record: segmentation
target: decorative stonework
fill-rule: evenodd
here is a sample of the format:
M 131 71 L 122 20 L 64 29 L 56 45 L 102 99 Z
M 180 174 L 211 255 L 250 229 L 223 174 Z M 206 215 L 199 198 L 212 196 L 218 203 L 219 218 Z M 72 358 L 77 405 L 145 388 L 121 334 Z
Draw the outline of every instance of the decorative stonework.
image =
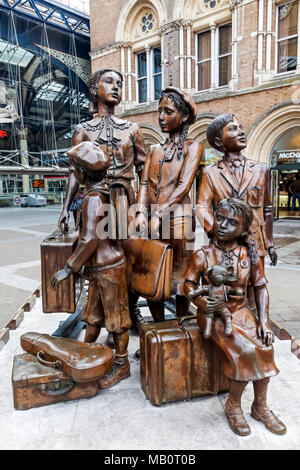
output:
M 158 19 L 156 14 L 153 9 L 148 8 L 144 8 L 138 16 L 136 21 L 134 22 L 135 24 L 132 29 L 136 31 L 136 37 L 142 37 L 148 35 L 153 34 L 153 32 L 157 30 L 158 24 Z
M 145 34 L 149 32 L 152 32 L 155 26 L 155 19 L 153 14 L 152 11 L 147 11 L 143 14 L 141 23 L 140 26 L 142 35 L 143 34 Z
M 198 0 L 198 9 L 197 13 L 204 12 L 209 12 L 214 11 L 222 7 L 227 3 L 229 3 L 229 1 L 227 0 Z

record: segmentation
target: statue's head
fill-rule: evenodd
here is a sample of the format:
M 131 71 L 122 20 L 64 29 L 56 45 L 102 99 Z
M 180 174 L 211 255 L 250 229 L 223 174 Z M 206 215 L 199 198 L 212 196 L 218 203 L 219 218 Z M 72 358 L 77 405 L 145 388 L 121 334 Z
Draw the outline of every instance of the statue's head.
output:
M 228 267 L 227 268 L 220 265 L 215 265 L 207 269 L 207 275 L 213 285 L 218 286 L 220 286 L 226 282 L 230 276 L 232 276 L 233 272 L 233 268 L 232 266 Z
M 246 135 L 241 124 L 233 114 L 223 114 L 216 117 L 208 126 L 206 134 L 208 142 L 210 146 L 223 153 L 230 152 L 240 152 L 246 147 L 247 143 Z
M 241 199 L 235 198 L 229 198 L 221 201 L 217 206 L 214 215 L 214 222 L 213 231 L 216 239 L 222 241 L 231 241 L 248 235 L 250 231 L 250 227 L 253 220 L 253 212 L 250 206 L 246 202 Z
M 161 92 L 159 103 L 159 122 L 162 132 L 168 133 L 181 128 L 188 128 L 191 124 L 195 122 L 197 115 L 197 109 L 192 97 L 178 88 L 169 86 Z
M 115 70 L 106 68 L 98 71 L 94 73 L 90 79 L 88 84 L 89 88 L 90 95 L 94 106 L 94 111 L 96 110 L 96 106 L 99 101 L 113 106 L 117 106 L 121 101 L 122 97 L 123 77 L 121 73 Z

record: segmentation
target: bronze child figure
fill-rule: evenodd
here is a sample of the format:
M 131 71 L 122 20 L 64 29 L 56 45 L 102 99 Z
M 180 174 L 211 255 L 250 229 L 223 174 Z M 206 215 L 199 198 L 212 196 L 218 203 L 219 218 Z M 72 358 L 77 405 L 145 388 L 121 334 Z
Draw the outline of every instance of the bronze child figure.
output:
M 120 103 L 122 98 L 123 78 L 121 73 L 113 69 L 105 68 L 94 73 L 89 82 L 89 88 L 94 114 L 93 118 L 89 121 L 76 125 L 72 137 L 73 146 L 85 141 L 98 142 L 101 149 L 109 154 L 109 166 L 104 177 L 94 181 L 94 186 L 106 199 L 106 203 L 112 204 L 114 211 L 115 230 L 117 239 L 127 239 L 127 222 L 128 206 L 135 204 L 135 194 L 131 183 L 134 179 L 134 169 L 140 177 L 145 161 L 146 155 L 144 140 L 140 128 L 136 123 L 115 117 L 115 109 Z M 59 226 L 63 231 L 68 225 L 69 209 L 73 199 L 79 187 L 79 183 L 75 178 L 73 166 L 71 167 L 64 206 L 58 221 Z M 133 326 L 137 328 L 143 322 L 137 306 L 138 297 L 133 292 L 129 292 L 130 309 Z
M 184 274 L 189 260 L 193 254 L 195 219 L 189 194 L 191 188 L 200 164 L 203 149 L 202 144 L 187 138 L 189 126 L 195 122 L 197 114 L 196 106 L 191 96 L 176 87 L 168 87 L 161 92 L 158 111 L 161 130 L 169 136 L 164 143 L 151 146 L 143 169 L 138 196 L 138 206 L 136 225 L 138 229 L 149 231 L 151 237 L 167 242 L 173 247 L 172 285 L 172 294 L 176 294 L 176 314 L 180 316 L 188 313 L 189 303 L 183 292 Z M 164 321 L 164 302 L 148 302 L 149 308 L 155 321 Z M 164 234 L 163 226 L 168 219 L 170 229 L 168 235 Z
M 228 300 L 225 304 L 232 316 L 232 333 L 229 337 L 224 334 L 224 324 L 220 318 L 215 318 L 212 325 L 211 339 L 225 354 L 226 359 L 223 371 L 228 378 L 230 383 L 228 399 L 225 406 L 225 412 L 230 426 L 235 433 L 241 436 L 246 436 L 250 434 L 250 428 L 241 409 L 241 395 L 249 380 L 253 382 L 254 392 L 254 399 L 251 410 L 251 416 L 258 421 L 262 421 L 268 430 L 276 434 L 283 434 L 287 431 L 285 426 L 268 407 L 267 402 L 268 385 L 271 377 L 279 373 L 274 361 L 273 343 L 275 339 L 268 320 L 269 312 L 269 298 L 262 260 L 258 255 L 256 243 L 249 237 L 249 232 L 253 219 L 253 213 L 251 207 L 244 201 L 234 198 L 222 200 L 216 207 L 213 227 L 212 238 L 210 244 L 195 252 L 185 275 L 185 295 L 194 296 L 200 280 L 204 286 L 208 286 L 210 282 L 207 273 L 209 267 L 219 264 L 225 268 L 232 267 L 232 273 L 225 283 L 228 287 L 236 290 L 234 296 L 228 291 Z M 197 298 L 197 304 L 199 315 L 198 321 L 201 331 L 205 328 L 206 314 L 218 307 L 219 300 L 210 298 L 204 295 Z M 258 319 L 253 315 L 247 299 L 247 288 L 250 282 L 253 288 L 257 309 Z
M 130 368 L 127 349 L 129 340 L 128 329 L 132 326 L 129 311 L 126 272 L 126 263 L 122 246 L 119 241 L 109 239 L 98 232 L 105 213 L 104 206 L 107 200 L 105 196 L 99 189 L 99 182 L 104 175 L 110 163 L 109 155 L 104 152 L 92 142 L 82 142 L 68 152 L 71 168 L 78 183 L 86 185 L 81 211 L 80 232 L 77 247 L 64 268 L 53 276 L 51 282 L 53 287 L 68 277 L 74 272 L 79 273 L 84 266 L 83 276 L 89 280 L 88 301 L 82 318 L 87 324 L 84 342 L 88 343 L 95 342 L 99 335 L 103 324 L 113 336 L 116 349 L 113 369 L 101 378 L 98 382 L 99 388 L 109 388 L 130 375 Z

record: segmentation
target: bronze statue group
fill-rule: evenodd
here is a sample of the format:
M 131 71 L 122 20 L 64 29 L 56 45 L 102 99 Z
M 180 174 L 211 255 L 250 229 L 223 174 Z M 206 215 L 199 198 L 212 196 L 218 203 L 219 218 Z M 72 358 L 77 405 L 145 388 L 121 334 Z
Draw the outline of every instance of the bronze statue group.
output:
M 171 294 L 176 296 L 176 316 L 188 315 L 190 302 L 196 305 L 199 325 L 205 337 L 216 344 L 225 355 L 224 373 L 229 380 L 229 395 L 224 409 L 231 429 L 240 436 L 247 436 L 251 432 L 241 407 L 241 395 L 248 382 L 253 382 L 254 394 L 251 416 L 265 425 L 268 430 L 276 434 L 285 434 L 286 427 L 267 406 L 267 391 L 270 378 L 279 372 L 274 361 L 273 348 L 274 336 L 268 321 L 269 301 L 263 258 L 268 254 L 274 267 L 278 261 L 273 241 L 273 220 L 268 167 L 262 163 L 245 158 L 242 153 L 246 146 L 246 135 L 237 118 L 231 114 L 224 114 L 215 118 L 207 128 L 208 143 L 224 155 L 218 162 L 203 168 L 197 203 L 197 216 L 209 238 L 209 244 L 194 252 L 196 218 L 191 206 L 190 191 L 199 169 L 203 151 L 202 144 L 187 138 L 189 126 L 195 122 L 197 115 L 195 103 L 189 95 L 174 86 L 161 91 L 158 110 L 158 119 L 161 130 L 168 136 L 165 142 L 153 146 L 146 152 L 142 134 L 137 124 L 114 117 L 115 107 L 121 102 L 123 78 L 119 72 L 105 68 L 92 76 L 90 86 L 94 115 L 93 120 L 76 126 L 72 138 L 72 149 L 68 152 L 70 163 L 70 174 L 64 207 L 58 224 L 63 230 L 68 224 L 68 210 L 80 185 L 86 186 L 80 212 L 78 245 L 64 268 L 53 276 L 52 283 L 54 287 L 73 273 L 83 272 L 83 276 L 89 280 L 88 300 L 83 317 L 87 325 L 84 342 L 91 343 L 97 340 L 103 325 L 112 336 L 115 347 L 114 367 L 99 380 L 99 388 L 109 388 L 130 375 L 128 356 L 129 327 L 138 328 L 144 322 L 137 305 L 139 293 L 128 290 L 126 275 L 126 258 L 121 239 L 133 237 L 131 232 L 125 234 L 120 221 L 129 208 L 135 205 L 133 223 L 135 236 L 149 236 L 170 244 L 173 249 L 172 282 Z M 122 237 L 100 237 L 98 227 L 105 216 L 100 207 L 108 204 L 113 206 L 118 234 L 123 233 Z M 164 320 L 164 301 L 147 302 L 155 323 Z M 136 173 L 139 178 L 139 190 L 136 196 L 132 184 Z M 165 219 L 169 220 L 169 232 L 166 237 L 162 229 Z

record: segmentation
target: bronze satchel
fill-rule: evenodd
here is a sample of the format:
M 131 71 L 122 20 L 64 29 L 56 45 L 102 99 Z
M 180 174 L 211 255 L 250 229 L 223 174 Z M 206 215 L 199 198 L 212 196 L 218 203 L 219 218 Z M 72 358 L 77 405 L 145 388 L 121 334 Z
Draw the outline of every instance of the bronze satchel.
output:
M 169 298 L 171 293 L 173 250 L 170 244 L 157 240 L 141 239 L 128 239 L 123 242 L 123 246 L 127 261 L 127 280 L 129 288 L 148 300 L 153 301 L 163 301 Z

